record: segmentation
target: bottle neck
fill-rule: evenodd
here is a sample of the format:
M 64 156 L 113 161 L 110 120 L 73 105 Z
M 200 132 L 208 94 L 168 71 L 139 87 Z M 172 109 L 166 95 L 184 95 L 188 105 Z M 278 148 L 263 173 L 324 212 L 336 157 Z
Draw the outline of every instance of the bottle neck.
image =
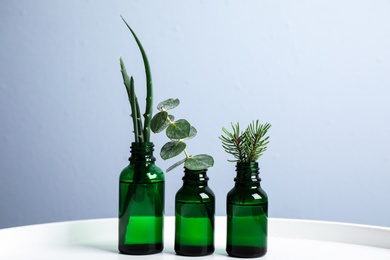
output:
M 207 185 L 209 178 L 207 175 L 207 169 L 199 170 L 190 170 L 186 168 L 185 167 L 184 174 L 184 175 L 182 179 L 183 181 L 183 186 L 207 186 Z
M 131 146 L 131 152 L 130 150 L 131 155 L 129 159 L 130 163 L 133 164 L 138 164 L 147 165 L 155 162 L 155 158 L 153 155 L 154 148 L 154 144 L 150 142 L 146 142 L 136 143 L 133 142 Z
M 259 170 L 258 163 L 256 162 L 237 162 L 236 167 L 236 176 L 234 180 L 237 186 L 238 185 L 244 185 L 249 184 L 251 185 L 256 184 L 260 185 L 261 180 L 259 176 Z

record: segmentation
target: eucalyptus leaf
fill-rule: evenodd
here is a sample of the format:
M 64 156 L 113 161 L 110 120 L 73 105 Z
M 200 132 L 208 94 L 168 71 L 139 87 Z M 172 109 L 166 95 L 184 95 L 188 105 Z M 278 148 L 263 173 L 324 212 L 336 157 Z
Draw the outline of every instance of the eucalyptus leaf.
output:
M 195 127 L 191 126 L 190 132 L 188 137 L 180 139 L 172 139 L 171 137 L 171 140 L 175 141 L 184 140 L 188 140 L 194 138 L 197 134 L 197 129 L 196 131 Z
M 167 143 L 161 148 L 160 155 L 163 160 L 166 160 L 174 157 L 178 155 L 185 150 L 187 144 L 181 141 L 173 141 Z
M 179 99 L 175 99 L 171 98 L 161 102 L 157 105 L 157 109 L 160 110 L 169 110 L 174 108 L 178 106 L 180 103 Z
M 169 167 L 166 171 L 168 172 L 180 165 L 184 163 L 185 167 L 191 170 L 195 170 L 206 169 L 213 166 L 214 162 L 213 158 L 211 156 L 204 154 L 193 156 L 189 156 L 186 150 L 187 145 L 182 141 L 193 138 L 197 135 L 197 131 L 195 127 L 191 126 L 187 120 L 181 119 L 174 121 L 174 117 L 172 115 L 163 113 L 178 106 L 180 103 L 179 99 L 173 99 L 171 98 L 159 103 L 156 108 L 160 111 L 152 120 L 152 130 L 155 132 L 160 132 L 165 128 L 166 136 L 171 140 L 164 145 L 160 151 L 161 158 L 165 160 L 172 158 L 183 152 L 186 157 L 178 162 Z
M 193 156 L 186 159 L 184 167 L 190 170 L 201 170 L 206 169 L 213 166 L 214 165 L 214 161 L 212 157 L 208 155 L 204 154 L 200 154 L 200 155 Z
M 188 139 L 186 140 L 194 138 L 197 134 L 197 131 L 195 127 L 191 126 L 190 132 L 188 137 L 184 139 Z
M 167 137 L 173 140 L 177 140 L 182 139 L 189 137 L 191 129 L 191 126 L 187 120 L 183 119 L 180 119 L 170 124 L 167 129 L 166 132 Z
M 167 167 L 166 172 L 168 172 L 172 170 L 182 164 L 188 159 L 186 158 L 183 159 L 177 162 L 168 168 Z
M 151 121 L 151 129 L 154 133 L 158 133 L 162 131 L 168 126 L 169 122 L 167 119 L 168 119 L 168 114 L 166 111 L 162 111 L 156 114 L 155 114 Z

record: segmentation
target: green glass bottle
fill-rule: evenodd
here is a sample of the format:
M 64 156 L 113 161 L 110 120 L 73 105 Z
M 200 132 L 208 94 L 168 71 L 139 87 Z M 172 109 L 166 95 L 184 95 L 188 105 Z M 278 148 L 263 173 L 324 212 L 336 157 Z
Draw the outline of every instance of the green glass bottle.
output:
M 164 175 L 161 169 L 155 165 L 155 159 L 153 156 L 154 146 L 152 142 L 144 143 L 132 143 L 131 150 L 130 164 L 120 173 L 119 200 L 119 251 L 124 254 L 129 254 L 140 255 L 157 253 L 163 251 L 163 228 L 164 206 Z
M 180 255 L 191 256 L 200 256 L 212 254 L 214 251 L 214 227 L 215 205 L 215 196 L 213 192 L 208 186 L 207 169 L 201 170 L 190 170 L 185 168 L 183 180 L 183 185 L 178 191 L 175 198 L 175 252 Z
M 237 174 L 235 179 L 235 187 L 231 189 L 227 195 L 227 241 L 226 250 L 229 255 L 235 257 L 260 257 L 265 255 L 267 251 L 267 229 L 268 207 L 268 199 L 267 195 L 260 185 L 258 162 L 237 162 L 236 169 Z

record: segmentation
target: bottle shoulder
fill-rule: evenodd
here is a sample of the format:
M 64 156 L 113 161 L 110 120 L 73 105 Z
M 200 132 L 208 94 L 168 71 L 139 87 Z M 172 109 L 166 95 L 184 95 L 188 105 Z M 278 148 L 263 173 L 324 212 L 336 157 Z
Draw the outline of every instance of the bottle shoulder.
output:
M 231 203 L 250 204 L 259 204 L 268 203 L 268 196 L 266 192 L 259 186 L 257 187 L 234 187 L 228 192 L 227 197 L 227 203 Z
M 159 167 L 152 163 L 147 165 L 135 165 L 130 163 L 130 164 L 123 169 L 120 174 L 119 178 L 121 182 L 132 182 L 134 181 L 136 176 L 139 176 L 139 182 L 144 183 L 148 183 L 163 182 L 165 179 L 164 173 Z
M 200 187 L 192 186 L 190 187 L 186 186 L 182 186 L 177 192 L 175 196 L 175 200 L 179 202 L 183 202 L 200 203 L 214 202 L 215 200 L 215 195 L 213 191 L 207 186 Z

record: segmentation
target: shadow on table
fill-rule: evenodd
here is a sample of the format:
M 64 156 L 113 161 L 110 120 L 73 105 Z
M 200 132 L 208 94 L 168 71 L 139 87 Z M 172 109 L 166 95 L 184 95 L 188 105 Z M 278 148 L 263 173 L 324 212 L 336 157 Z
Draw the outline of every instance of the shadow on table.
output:
M 110 241 L 111 242 L 100 242 L 84 244 L 80 244 L 78 245 L 79 247 L 88 248 L 92 250 L 96 250 L 103 251 L 110 253 L 120 254 L 117 247 L 117 243 L 114 243 Z M 173 247 L 165 247 L 163 251 L 164 254 L 175 255 L 176 255 L 176 252 L 175 252 Z M 226 252 L 224 249 L 216 248 L 214 254 L 215 255 L 223 256 L 227 256 Z
M 225 250 L 224 249 L 220 249 L 216 248 L 214 253 L 213 253 L 214 255 L 227 256 L 227 254 Z M 166 247 L 165 249 L 164 247 L 163 253 L 173 255 L 177 255 L 175 251 L 174 252 L 174 248 Z
M 102 251 L 119 254 L 117 243 L 107 242 L 95 242 L 97 243 L 80 244 L 77 246 L 86 248 L 95 249 L 101 251 Z

